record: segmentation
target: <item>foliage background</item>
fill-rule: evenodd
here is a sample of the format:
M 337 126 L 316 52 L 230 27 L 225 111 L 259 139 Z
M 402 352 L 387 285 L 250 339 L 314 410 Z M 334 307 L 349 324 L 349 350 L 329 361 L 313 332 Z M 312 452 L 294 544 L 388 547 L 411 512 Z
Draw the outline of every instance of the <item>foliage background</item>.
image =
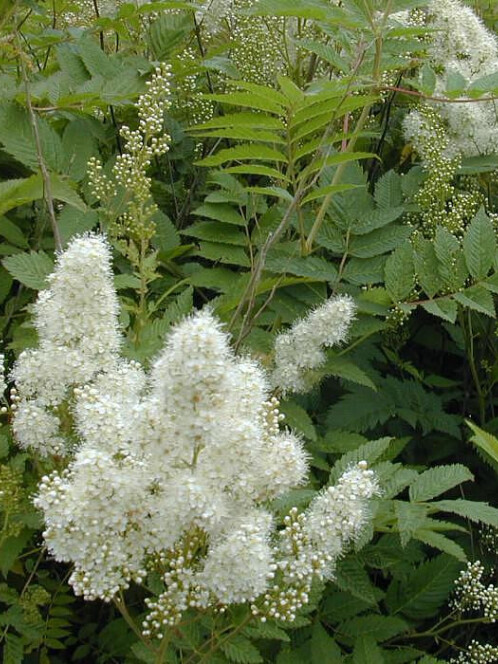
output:
M 358 304 L 358 315 L 347 345 L 330 353 L 311 393 L 282 401 L 287 423 L 304 435 L 313 462 L 310 486 L 292 495 L 281 510 L 306 501 L 350 463 L 365 458 L 375 467 L 385 491 L 375 504 L 372 529 L 340 563 L 334 583 L 321 588 L 290 631 L 277 624 L 248 623 L 244 610 L 187 624 L 176 631 L 167 662 L 389 663 L 446 661 L 465 651 L 472 639 L 498 647 L 493 624 L 478 611 L 466 614 L 448 605 L 454 583 L 466 560 L 482 560 L 491 571 L 495 563 L 498 521 L 496 482 L 498 455 L 495 385 L 498 380 L 498 354 L 494 296 L 498 292 L 496 231 L 498 159 L 493 155 L 467 159 L 450 175 L 451 189 L 433 182 L 437 171 L 424 170 L 401 132 L 401 122 L 412 107 L 433 93 L 426 51 L 427 30 L 393 24 L 390 15 L 403 10 L 423 11 L 426 3 L 408 0 L 331 2 L 262 0 L 251 14 L 250 3 L 240 2 L 235 17 L 212 26 L 193 7 L 183 1 L 112 4 L 4 0 L 1 6 L 0 99 L 0 292 L 3 347 L 9 367 L 21 350 L 36 342 L 29 308 L 52 268 L 54 252 L 76 234 L 99 228 L 112 234 L 127 356 L 145 363 L 157 352 L 169 327 L 192 309 L 209 302 L 229 328 L 238 351 L 252 353 L 269 366 L 275 335 L 333 292 L 349 292 Z M 0 576 L 0 634 L 5 662 L 155 662 L 128 624 L 140 615 L 143 590 L 130 590 L 127 616 L 115 606 L 81 602 L 70 593 L 67 567 L 48 558 L 42 546 L 40 519 L 29 498 L 46 466 L 13 445 L 8 426 L 13 398 L 6 399 L 0 441 Z M 136 100 L 159 61 L 172 65 L 171 105 L 164 118 L 164 129 L 171 137 L 169 152 L 153 159 L 148 171 L 155 208 L 150 231 L 119 222 L 124 206 L 137 192 L 120 189 L 112 200 L 98 200 L 88 176 L 88 160 L 99 158 L 107 175 L 124 146 L 118 129 L 137 126 Z M 451 205 L 462 193 L 468 196 L 457 233 L 445 224 Z M 495 30 L 498 14 L 492 1 L 468 3 Z M 474 89 L 475 95 L 496 94 L 497 82 L 488 79 Z M 448 90 L 448 103 L 469 91 L 464 86 Z

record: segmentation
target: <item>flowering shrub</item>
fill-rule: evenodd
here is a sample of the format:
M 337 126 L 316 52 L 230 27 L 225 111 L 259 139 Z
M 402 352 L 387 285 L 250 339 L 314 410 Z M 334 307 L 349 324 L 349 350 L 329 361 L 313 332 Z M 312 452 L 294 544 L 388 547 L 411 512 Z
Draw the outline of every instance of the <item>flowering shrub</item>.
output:
M 0 396 L 0 635 L 5 664 L 86 662 L 136 664 L 393 664 L 490 663 L 498 661 L 496 570 L 498 513 L 495 487 L 498 468 L 496 295 L 498 291 L 497 12 L 488 0 L 222 0 L 141 2 L 17 0 L 0 9 L 0 163 L 0 326 L 2 330 Z

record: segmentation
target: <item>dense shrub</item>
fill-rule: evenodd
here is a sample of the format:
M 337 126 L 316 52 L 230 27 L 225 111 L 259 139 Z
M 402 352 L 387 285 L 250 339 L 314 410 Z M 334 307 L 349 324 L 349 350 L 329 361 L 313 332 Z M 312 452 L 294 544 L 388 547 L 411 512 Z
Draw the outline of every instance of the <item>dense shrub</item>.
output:
M 498 348 L 494 294 L 498 294 L 498 47 L 496 7 L 485 0 L 230 0 L 131 2 L 16 0 L 0 3 L 0 288 L 3 378 L 0 442 L 0 636 L 5 664 L 81 662 L 336 664 L 481 663 L 498 661 L 496 558 L 498 539 L 498 419 L 497 414 Z

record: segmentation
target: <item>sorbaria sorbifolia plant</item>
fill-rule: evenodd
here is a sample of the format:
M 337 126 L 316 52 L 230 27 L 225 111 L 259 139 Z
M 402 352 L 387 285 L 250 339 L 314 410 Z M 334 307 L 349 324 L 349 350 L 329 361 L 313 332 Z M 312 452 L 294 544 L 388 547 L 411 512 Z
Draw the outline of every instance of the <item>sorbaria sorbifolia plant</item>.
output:
M 208 307 L 173 327 L 149 371 L 121 357 L 116 295 L 113 288 L 109 246 L 103 236 L 88 235 L 74 239 L 58 259 L 47 290 L 40 292 L 35 307 L 35 323 L 39 336 L 38 348 L 22 352 L 11 375 L 16 384 L 14 430 L 19 444 L 41 454 L 63 457 L 66 467 L 42 478 L 35 500 L 45 519 L 44 542 L 56 558 L 75 565 L 70 580 L 75 592 L 89 599 L 113 600 L 133 582 L 141 584 L 152 571 L 161 576 L 164 588 L 146 600 L 148 610 L 141 629 L 145 640 L 162 639 L 189 608 L 222 610 L 229 605 L 247 603 L 254 617 L 293 621 L 300 608 L 307 604 L 313 578 L 331 578 L 336 560 L 360 532 L 366 519 L 366 503 L 378 490 L 375 474 L 362 462 L 346 470 L 337 483 L 317 494 L 304 512 L 293 507 L 279 524 L 270 502 L 305 482 L 308 470 L 307 455 L 298 436 L 280 426 L 281 416 L 264 370 L 249 357 L 237 357 L 230 347 L 228 335 Z M 331 299 L 300 324 L 302 332 L 314 320 L 314 345 L 329 344 L 343 338 L 353 314 L 353 302 L 347 298 Z M 315 338 L 320 322 L 330 326 L 327 339 Z M 288 334 L 305 342 L 296 328 Z M 279 373 L 285 355 L 278 351 Z

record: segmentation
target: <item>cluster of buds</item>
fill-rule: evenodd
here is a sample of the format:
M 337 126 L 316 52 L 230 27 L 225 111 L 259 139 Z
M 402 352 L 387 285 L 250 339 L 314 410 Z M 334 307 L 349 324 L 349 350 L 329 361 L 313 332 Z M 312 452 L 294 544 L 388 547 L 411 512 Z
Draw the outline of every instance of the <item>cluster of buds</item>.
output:
M 485 568 L 481 562 L 478 560 L 472 563 L 468 562 L 465 570 L 462 571 L 456 581 L 456 588 L 454 597 L 452 601 L 452 607 L 457 610 L 463 613 L 470 612 L 482 612 L 485 621 L 493 623 L 498 619 L 498 588 L 493 584 L 487 584 L 483 583 L 483 578 L 485 574 Z
M 135 239 L 151 238 L 155 228 L 153 217 L 157 210 L 156 204 L 151 200 L 151 180 L 147 173 L 153 157 L 161 155 L 168 151 L 171 140 L 169 135 L 163 131 L 164 114 L 171 105 L 170 96 L 171 67 L 163 63 L 156 68 L 154 73 L 146 84 L 146 91 L 139 98 L 136 105 L 139 121 L 138 128 L 133 130 L 124 124 L 119 132 L 124 140 L 124 150 L 117 158 L 112 170 L 112 177 L 105 174 L 101 162 L 93 157 L 88 164 L 88 175 L 92 193 L 105 208 L 110 208 L 120 189 L 124 191 L 125 210 L 119 214 L 117 227 L 112 229 L 118 234 L 124 234 Z

